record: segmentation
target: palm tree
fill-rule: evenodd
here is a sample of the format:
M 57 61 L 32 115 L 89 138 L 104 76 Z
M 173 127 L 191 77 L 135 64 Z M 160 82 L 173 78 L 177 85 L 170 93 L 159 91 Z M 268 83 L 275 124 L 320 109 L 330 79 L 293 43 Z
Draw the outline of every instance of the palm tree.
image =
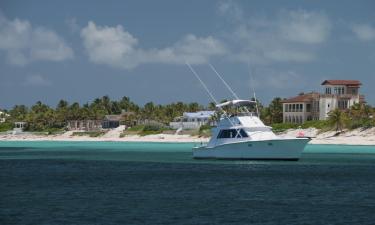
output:
M 271 124 L 274 123 L 282 123 L 283 121 L 283 108 L 282 104 L 281 99 L 280 97 L 277 97 L 273 99 L 269 106 L 270 119 Z
M 346 122 L 347 122 L 347 118 L 346 114 L 342 111 L 339 109 L 337 108 L 327 114 L 329 115 L 329 116 L 328 120 L 331 125 L 335 127 L 337 133 L 339 131 L 341 132 L 344 127 Z

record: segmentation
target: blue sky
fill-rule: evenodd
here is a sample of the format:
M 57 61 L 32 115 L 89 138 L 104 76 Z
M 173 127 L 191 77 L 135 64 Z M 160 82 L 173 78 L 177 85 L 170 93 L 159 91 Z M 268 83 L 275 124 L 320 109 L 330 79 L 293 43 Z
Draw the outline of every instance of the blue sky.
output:
M 39 0 L 33 1 L 1 0 L 0 8 L 0 108 L 9 108 L 16 104 L 30 105 L 40 100 L 54 107 L 59 99 L 83 103 L 104 95 L 117 99 L 123 96 L 128 96 L 139 105 L 151 101 L 162 104 L 178 101 L 206 103 L 211 101 L 184 62 L 189 61 L 218 99 L 230 98 L 230 94 L 207 65 L 211 63 L 243 99 L 251 95 L 251 86 L 255 87 L 258 96 L 266 105 L 274 96 L 289 97 L 304 91 L 321 91 L 320 83 L 325 79 L 359 79 L 363 84 L 361 90 L 369 104 L 375 105 L 375 91 L 372 87 L 375 82 L 375 1 L 161 1 L 71 1 Z M 253 80 L 249 75 L 250 70 L 253 74 Z

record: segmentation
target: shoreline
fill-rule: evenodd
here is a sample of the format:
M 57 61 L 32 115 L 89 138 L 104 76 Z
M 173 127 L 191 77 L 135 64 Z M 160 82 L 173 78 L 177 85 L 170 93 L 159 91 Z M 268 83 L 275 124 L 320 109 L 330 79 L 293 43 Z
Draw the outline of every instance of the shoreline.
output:
M 133 135 L 128 135 L 120 138 L 118 132 L 111 131 L 99 137 L 77 136 L 72 136 L 72 131 L 57 135 L 39 135 L 30 133 L 20 134 L 0 134 L 0 142 L 5 141 L 38 141 L 85 142 L 139 142 L 162 143 L 204 143 L 209 141 L 209 138 L 188 135 L 162 134 L 149 135 L 145 136 Z M 366 129 L 366 130 L 357 129 L 349 131 L 345 131 L 338 134 L 334 131 L 330 131 L 321 133 L 316 128 L 309 128 L 307 129 L 290 129 L 277 135 L 281 137 L 296 137 L 302 132 L 306 137 L 310 137 L 313 139 L 308 144 L 332 145 L 375 146 L 375 128 Z

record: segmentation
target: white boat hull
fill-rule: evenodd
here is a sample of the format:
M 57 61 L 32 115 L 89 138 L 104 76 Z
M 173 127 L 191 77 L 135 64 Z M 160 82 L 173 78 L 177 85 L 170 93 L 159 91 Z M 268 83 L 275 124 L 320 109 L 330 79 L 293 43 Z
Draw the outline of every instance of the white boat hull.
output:
M 193 157 L 198 159 L 200 158 L 229 159 L 269 159 L 292 160 L 298 160 L 301 156 L 303 150 L 310 139 L 308 138 L 292 138 L 290 139 L 279 139 L 256 141 L 249 141 L 230 143 L 219 145 L 214 147 L 210 147 L 204 146 L 193 148 Z

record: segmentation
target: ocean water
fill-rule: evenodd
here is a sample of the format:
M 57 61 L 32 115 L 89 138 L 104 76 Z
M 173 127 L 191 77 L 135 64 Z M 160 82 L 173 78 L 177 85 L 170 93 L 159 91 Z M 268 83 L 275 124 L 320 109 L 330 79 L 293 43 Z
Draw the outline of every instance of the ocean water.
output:
M 0 224 L 167 224 L 375 224 L 375 146 L 308 145 L 300 161 L 257 161 L 195 160 L 191 158 L 191 144 L 91 142 L 0 142 Z

